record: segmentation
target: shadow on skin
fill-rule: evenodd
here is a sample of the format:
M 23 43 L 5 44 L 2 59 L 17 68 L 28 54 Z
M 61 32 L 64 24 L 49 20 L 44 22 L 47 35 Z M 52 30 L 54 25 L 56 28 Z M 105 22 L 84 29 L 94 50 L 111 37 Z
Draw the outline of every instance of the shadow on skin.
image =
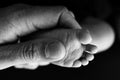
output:
M 111 26 L 112 25 L 110 25 L 106 22 L 102 20 L 97 19 L 92 17 L 89 17 L 85 19 L 81 24 L 83 28 L 87 28 L 90 32 L 92 38 L 92 42 L 90 44 L 96 45 L 98 48 L 98 52 L 96 53 L 99 53 L 103 51 L 107 50 L 111 47 L 114 42 L 115 38 L 115 33 Z

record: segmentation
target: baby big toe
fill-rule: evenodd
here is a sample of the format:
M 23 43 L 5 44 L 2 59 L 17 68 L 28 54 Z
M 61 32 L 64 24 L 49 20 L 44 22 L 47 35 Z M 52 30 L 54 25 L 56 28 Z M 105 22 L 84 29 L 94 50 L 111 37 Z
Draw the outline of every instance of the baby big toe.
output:
M 98 49 L 97 50 L 97 46 L 89 44 L 85 46 L 85 52 L 89 52 L 87 53 L 93 54 L 97 53 Z

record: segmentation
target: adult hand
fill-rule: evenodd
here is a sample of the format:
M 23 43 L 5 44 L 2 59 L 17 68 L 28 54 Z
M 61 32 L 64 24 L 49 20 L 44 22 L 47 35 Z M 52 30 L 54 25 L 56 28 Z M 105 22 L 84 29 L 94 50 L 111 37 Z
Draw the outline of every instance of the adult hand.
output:
M 24 5 L 15 5 L 4 8 L 3 7 L 0 11 L 0 45 L 0 69 L 3 69 L 11 66 L 22 67 L 33 69 L 34 69 L 39 65 L 45 65 L 51 63 L 61 66 L 68 67 L 80 67 L 82 63 L 84 65 L 85 65 L 89 62 L 88 61 L 92 60 L 94 56 L 93 57 L 92 53 L 96 52 L 96 46 L 88 44 L 90 43 L 92 39 L 89 33 L 89 31 L 82 29 L 82 28 L 77 22 L 74 17 L 73 13 L 66 8 L 64 7 L 59 6 L 55 7 L 44 7 Z M 58 29 L 42 34 L 40 31 L 38 35 L 34 35 L 32 39 L 28 41 L 24 42 L 20 42 L 13 44 L 8 44 L 6 45 L 7 42 L 10 42 L 18 39 L 22 36 L 27 35 L 40 29 L 43 30 L 49 29 L 55 27 L 57 24 L 68 27 L 70 29 Z M 79 58 L 82 57 L 84 51 L 90 53 L 87 58 L 80 61 Z M 54 43 L 52 44 L 49 43 Z

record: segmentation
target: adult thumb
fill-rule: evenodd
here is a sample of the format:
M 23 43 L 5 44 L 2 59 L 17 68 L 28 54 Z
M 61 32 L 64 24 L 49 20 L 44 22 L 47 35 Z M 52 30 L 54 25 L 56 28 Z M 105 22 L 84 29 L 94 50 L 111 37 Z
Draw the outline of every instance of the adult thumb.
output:
M 45 57 L 48 59 L 55 61 L 63 59 L 65 55 L 65 47 L 61 42 L 57 41 L 52 41 L 48 43 L 45 49 Z

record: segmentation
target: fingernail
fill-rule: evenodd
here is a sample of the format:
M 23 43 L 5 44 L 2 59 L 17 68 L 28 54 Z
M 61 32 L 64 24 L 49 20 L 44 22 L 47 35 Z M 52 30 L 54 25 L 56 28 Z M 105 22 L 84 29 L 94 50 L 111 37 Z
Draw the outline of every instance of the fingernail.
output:
M 58 41 L 54 41 L 49 43 L 48 44 L 46 47 L 45 52 L 46 58 L 57 59 L 58 59 L 62 58 L 64 53 L 65 53 L 65 49 L 63 45 L 59 42 Z

